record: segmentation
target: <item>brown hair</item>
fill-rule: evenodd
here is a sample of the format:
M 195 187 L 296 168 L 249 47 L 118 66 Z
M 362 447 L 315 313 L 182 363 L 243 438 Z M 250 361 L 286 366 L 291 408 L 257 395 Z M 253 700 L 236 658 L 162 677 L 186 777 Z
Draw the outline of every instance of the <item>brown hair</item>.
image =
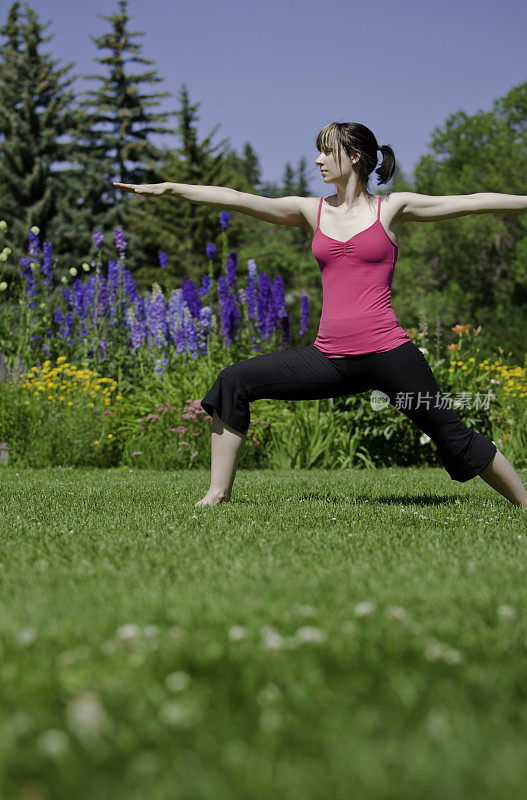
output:
M 368 193 L 368 182 L 370 174 L 374 171 L 378 176 L 378 184 L 387 183 L 391 178 L 395 170 L 395 156 L 391 145 L 384 145 L 378 146 L 376 138 L 370 129 L 359 123 L 345 123 L 333 122 L 321 129 L 316 138 L 316 146 L 319 151 L 330 150 L 338 161 L 340 170 L 342 169 L 341 152 L 342 148 L 351 159 L 358 155 L 359 159 L 352 167 L 357 176 L 358 183 L 362 191 Z M 381 165 L 376 169 L 379 148 L 383 157 Z

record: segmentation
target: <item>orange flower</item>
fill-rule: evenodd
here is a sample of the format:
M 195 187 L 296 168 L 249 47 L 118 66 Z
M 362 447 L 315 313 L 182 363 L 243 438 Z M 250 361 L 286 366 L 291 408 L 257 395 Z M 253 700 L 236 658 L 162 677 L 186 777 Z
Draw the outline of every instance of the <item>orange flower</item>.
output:
M 457 349 L 457 344 L 452 343 L 448 345 L 448 347 L 451 351 L 455 352 Z
M 459 335 L 463 334 L 461 333 L 466 333 L 472 326 L 468 324 L 464 326 L 457 324 L 452 328 L 451 329 Z

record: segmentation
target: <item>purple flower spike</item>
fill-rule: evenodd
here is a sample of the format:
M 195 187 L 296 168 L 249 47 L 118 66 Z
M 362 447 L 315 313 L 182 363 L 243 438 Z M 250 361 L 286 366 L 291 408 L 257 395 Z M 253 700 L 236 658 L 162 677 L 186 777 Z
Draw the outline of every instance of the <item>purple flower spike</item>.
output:
M 121 228 L 116 228 L 114 232 L 114 236 L 116 245 L 116 247 L 119 251 L 122 254 L 126 248 L 127 244 L 125 239 L 124 234 Z
M 229 223 L 229 216 L 228 212 L 224 211 L 220 213 L 220 223 L 221 227 L 225 229 L 228 227 Z
M 104 239 L 104 238 L 102 233 L 96 229 L 95 229 L 92 236 L 96 251 L 102 244 Z
M 216 250 L 216 246 L 212 243 L 209 243 L 206 247 L 206 255 L 210 257 L 214 254 Z
M 162 268 L 165 269 L 167 266 L 168 261 L 166 252 L 160 251 L 159 254 L 159 261 Z
M 301 334 L 305 333 L 308 327 L 309 321 L 309 301 L 308 296 L 304 295 L 300 297 L 301 303 L 301 323 L 299 333 Z

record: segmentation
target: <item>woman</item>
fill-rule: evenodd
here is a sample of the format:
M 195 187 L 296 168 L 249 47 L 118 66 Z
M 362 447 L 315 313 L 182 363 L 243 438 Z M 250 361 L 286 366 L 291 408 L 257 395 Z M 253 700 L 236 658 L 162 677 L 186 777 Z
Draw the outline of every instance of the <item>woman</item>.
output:
M 194 202 L 236 210 L 271 223 L 306 228 L 312 235 L 312 251 L 322 271 L 323 304 L 318 334 L 313 344 L 252 357 L 224 368 L 200 404 L 212 416 L 211 479 L 209 491 L 195 506 L 210 506 L 229 501 L 239 460 L 250 422 L 249 403 L 262 398 L 297 400 L 343 396 L 378 389 L 436 443 L 442 463 L 452 479 L 463 483 L 477 475 L 515 505 L 527 509 L 527 492 L 515 470 L 487 437 L 467 427 L 451 408 L 438 385 L 425 357 L 399 324 L 391 306 L 390 290 L 398 251 L 397 240 L 403 221 L 428 221 L 449 219 L 473 213 L 527 211 L 527 197 L 492 193 L 454 196 L 428 196 L 406 191 L 377 197 L 368 191 L 368 178 L 375 169 L 381 184 L 389 181 L 395 169 L 395 157 L 390 145 L 378 146 L 372 131 L 360 123 L 330 123 L 319 132 L 316 143 L 319 154 L 315 162 L 320 167 L 324 182 L 336 184 L 336 193 L 326 198 L 304 197 L 267 198 L 222 187 L 166 183 L 150 185 L 113 184 L 126 190 L 157 195 L 169 192 Z M 382 164 L 376 169 L 378 149 L 382 154 Z

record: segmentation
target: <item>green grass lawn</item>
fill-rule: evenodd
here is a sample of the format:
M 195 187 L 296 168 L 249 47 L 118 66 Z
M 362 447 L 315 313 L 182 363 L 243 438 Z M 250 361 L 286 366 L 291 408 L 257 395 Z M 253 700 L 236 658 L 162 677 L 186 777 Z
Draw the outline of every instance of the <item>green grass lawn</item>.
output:
M 193 508 L 209 487 L 209 471 L 167 472 L 60 468 L 22 471 L 1 467 L 0 743 L 2 800 L 366 800 L 469 800 L 527 798 L 527 515 L 477 478 L 460 485 L 442 469 L 238 471 L 230 504 L 209 508 Z

